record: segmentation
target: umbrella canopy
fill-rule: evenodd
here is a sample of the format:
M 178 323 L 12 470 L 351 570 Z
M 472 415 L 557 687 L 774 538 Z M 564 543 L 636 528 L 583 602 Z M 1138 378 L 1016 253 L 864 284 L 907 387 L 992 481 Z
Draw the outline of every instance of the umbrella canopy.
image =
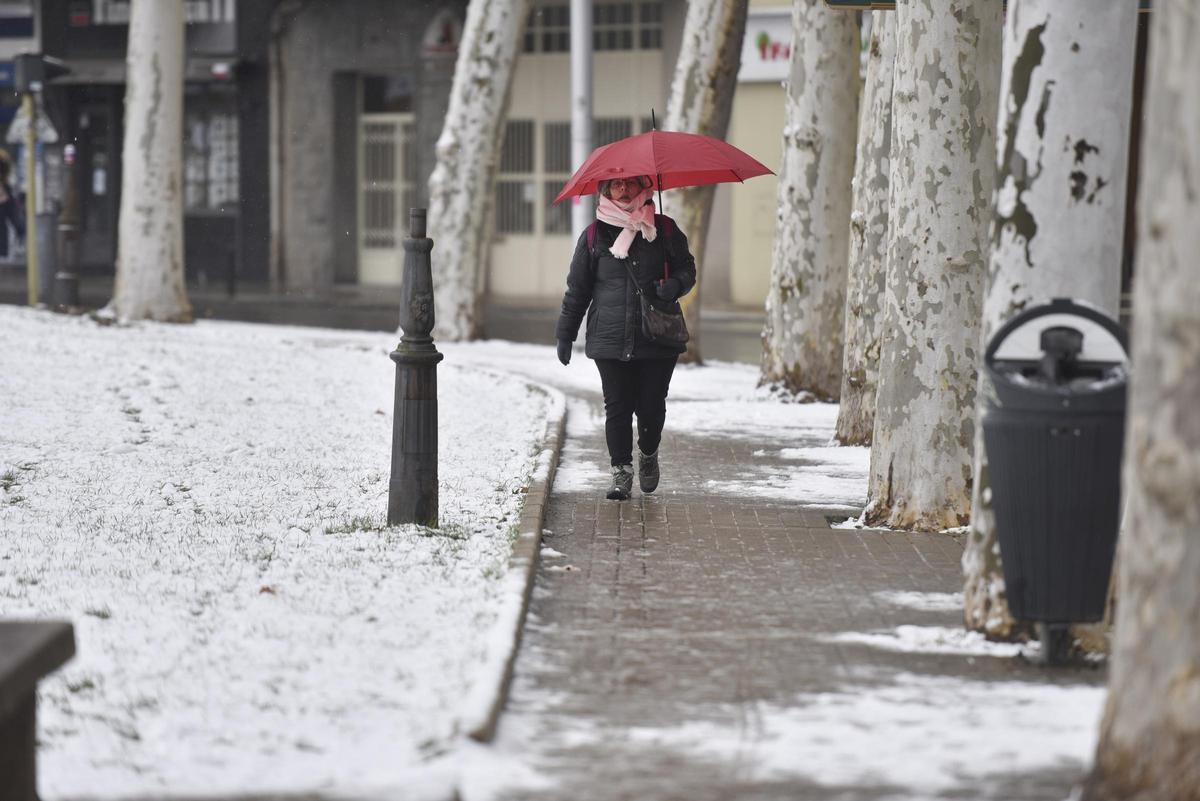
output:
M 762 164 L 734 146 L 720 140 L 696 134 L 655 130 L 623 139 L 596 149 L 579 168 L 555 199 L 556 203 L 566 198 L 596 193 L 599 181 L 621 177 L 650 176 L 659 190 L 679 187 L 743 181 L 747 178 L 774 173 Z

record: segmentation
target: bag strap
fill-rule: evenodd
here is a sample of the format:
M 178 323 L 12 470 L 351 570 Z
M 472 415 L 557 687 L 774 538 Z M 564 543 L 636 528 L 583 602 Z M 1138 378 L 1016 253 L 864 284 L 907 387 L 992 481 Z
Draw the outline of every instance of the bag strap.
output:
M 593 253 L 596 234 L 597 222 L 593 220 L 586 230 L 586 237 L 589 253 Z
M 633 286 L 635 292 L 640 296 L 644 294 L 635 275 L 629 265 L 628 260 L 622 260 L 627 271 L 631 279 Z

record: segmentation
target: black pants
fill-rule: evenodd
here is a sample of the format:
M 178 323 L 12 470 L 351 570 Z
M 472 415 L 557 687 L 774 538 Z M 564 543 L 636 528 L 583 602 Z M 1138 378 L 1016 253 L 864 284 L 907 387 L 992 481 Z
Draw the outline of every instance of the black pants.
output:
M 624 361 L 612 359 L 594 359 L 601 376 L 606 416 L 605 433 L 612 466 L 632 464 L 632 418 L 636 413 L 638 430 L 638 446 L 643 453 L 650 454 L 658 450 L 665 419 L 665 403 L 672 374 L 678 357 Z

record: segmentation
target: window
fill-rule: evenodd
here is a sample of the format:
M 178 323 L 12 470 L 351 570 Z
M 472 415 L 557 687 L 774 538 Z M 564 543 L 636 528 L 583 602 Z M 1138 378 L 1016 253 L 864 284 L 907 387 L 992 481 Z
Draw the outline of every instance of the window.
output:
M 630 1 L 620 3 L 597 3 L 593 9 L 594 24 L 593 33 L 593 43 L 595 51 L 621 50 L 633 50 L 633 5 Z
M 656 50 L 662 48 L 662 0 L 609 0 L 595 3 L 593 7 L 593 46 L 596 51 L 615 51 L 639 49 Z M 523 47 L 524 52 L 563 53 L 570 51 L 570 6 L 560 0 L 539 0 L 530 12 Z
M 572 202 L 568 199 L 554 205 L 554 200 L 569 176 L 559 179 L 547 180 L 544 185 L 544 197 L 545 219 L 544 230 L 545 234 L 552 235 L 570 234 L 572 230 Z
M 496 233 L 501 234 L 531 234 L 535 232 L 534 215 L 535 210 L 534 183 L 535 126 L 532 120 L 511 120 L 506 123 L 503 145 L 496 183 L 495 208 Z
M 556 205 L 552 202 L 572 173 L 571 144 L 571 124 L 567 122 L 548 122 L 544 124 L 543 167 L 544 171 L 543 194 L 544 221 L 543 228 L 545 235 L 571 234 L 571 204 L 568 200 Z
M 571 173 L 571 124 L 567 122 L 549 122 L 544 124 L 544 169 L 546 173 Z
M 662 43 L 662 7 L 660 2 L 644 2 L 639 4 L 639 47 L 646 50 L 661 49 Z
M 554 199 L 572 174 L 571 139 L 571 123 L 564 121 L 549 121 L 538 124 L 531 120 L 511 120 L 507 123 L 497 176 L 495 198 L 495 231 L 497 235 L 515 234 L 559 236 L 571 234 L 572 202 L 553 203 Z M 650 118 L 607 117 L 596 119 L 593 134 L 595 148 L 630 136 L 637 125 L 643 130 L 649 130 Z
M 190 212 L 199 211 L 233 211 L 238 201 L 239 164 L 238 159 L 238 119 L 235 110 L 228 107 L 233 103 L 216 103 L 199 101 L 189 103 L 185 113 L 184 171 L 185 175 L 185 209 Z
M 632 135 L 632 120 L 628 118 L 596 118 L 594 122 L 593 135 L 593 147 L 599 147 L 614 142 Z
M 69 17 L 74 25 L 125 25 L 129 24 L 130 0 L 93 0 L 90 19 L 84 14 L 86 3 L 73 3 Z M 188 23 L 234 23 L 236 19 L 236 0 L 185 0 L 185 18 Z
M 530 13 L 525 35 L 524 52 L 570 52 L 570 32 L 569 28 L 570 12 L 569 5 L 564 3 L 553 3 L 549 4 L 535 4 Z

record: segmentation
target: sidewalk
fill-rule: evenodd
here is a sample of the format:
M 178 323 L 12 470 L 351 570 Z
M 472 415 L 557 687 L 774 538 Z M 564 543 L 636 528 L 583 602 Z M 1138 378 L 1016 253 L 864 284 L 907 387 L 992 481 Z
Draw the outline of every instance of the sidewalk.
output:
M 981 798 L 1062 801 L 1087 767 L 1105 677 L 1103 669 L 1044 670 L 1014 655 L 1018 648 L 979 642 L 961 631 L 961 544 L 949 535 L 830 529 L 848 513 L 794 501 L 739 498 L 721 486 L 768 465 L 781 446 L 825 446 L 826 436 L 799 443 L 691 436 L 672 428 L 669 402 L 660 492 L 619 504 L 602 499 L 606 464 L 598 396 L 587 395 L 592 421 L 578 419 L 582 403 L 574 401 L 560 470 L 548 509 L 542 561 L 512 691 L 494 747 L 527 777 L 522 785 L 461 796 L 544 801 L 566 799 L 664 801 Z

